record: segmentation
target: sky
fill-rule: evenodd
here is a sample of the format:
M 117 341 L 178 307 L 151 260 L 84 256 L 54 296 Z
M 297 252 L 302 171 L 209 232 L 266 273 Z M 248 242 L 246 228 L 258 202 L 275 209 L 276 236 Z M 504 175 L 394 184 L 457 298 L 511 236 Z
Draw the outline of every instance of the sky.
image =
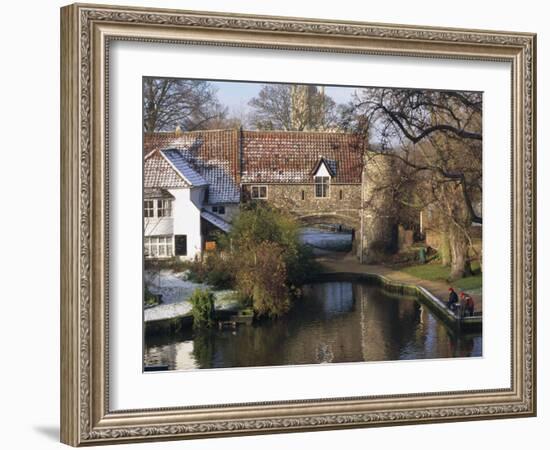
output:
M 212 84 L 218 89 L 217 93 L 219 101 L 228 108 L 230 113 L 235 112 L 250 112 L 251 108 L 247 105 L 252 98 L 257 96 L 263 85 L 268 83 L 255 82 L 211 81 Z M 341 87 L 333 86 L 325 86 L 325 93 L 334 100 L 337 104 L 342 103 L 346 103 L 350 101 L 356 88 Z

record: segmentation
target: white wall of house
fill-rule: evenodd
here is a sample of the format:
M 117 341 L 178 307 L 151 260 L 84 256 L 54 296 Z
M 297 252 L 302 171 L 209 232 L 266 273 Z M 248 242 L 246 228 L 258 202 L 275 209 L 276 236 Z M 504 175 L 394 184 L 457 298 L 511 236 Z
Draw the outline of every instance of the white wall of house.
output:
M 160 218 L 154 217 L 150 218 L 144 218 L 144 236 L 150 236 L 173 235 L 173 217 L 162 217 Z
M 203 208 L 213 213 L 211 205 L 205 205 L 204 202 L 206 191 L 206 187 L 194 187 L 190 188 L 176 188 L 168 190 L 173 197 L 171 207 L 171 217 L 152 217 L 144 218 L 144 237 L 157 236 L 172 236 L 172 254 L 175 254 L 176 248 L 175 235 L 185 235 L 187 242 L 187 256 L 178 256 L 182 259 L 193 259 L 202 252 L 204 238 L 201 234 L 201 218 L 200 213 Z M 225 210 L 225 214 L 217 214 L 224 220 L 230 222 L 239 211 L 239 204 L 224 204 Z M 155 205 L 155 216 L 157 214 Z
M 202 247 L 201 224 L 200 210 L 204 196 L 204 188 L 184 188 L 180 189 L 170 189 L 169 191 L 174 197 L 172 206 L 173 226 L 173 235 L 187 235 L 187 255 L 180 258 L 185 259 L 192 259 L 201 252 Z
M 216 205 L 208 205 L 203 207 L 208 211 L 218 215 L 219 217 L 228 222 L 232 221 L 239 211 L 239 204 L 231 203 L 226 204 Z M 224 206 L 225 210 L 225 214 L 220 214 L 214 211 L 214 207 Z
M 226 209 L 226 212 L 224 216 L 222 216 L 226 221 L 231 222 L 239 212 L 239 204 L 227 204 L 225 205 Z

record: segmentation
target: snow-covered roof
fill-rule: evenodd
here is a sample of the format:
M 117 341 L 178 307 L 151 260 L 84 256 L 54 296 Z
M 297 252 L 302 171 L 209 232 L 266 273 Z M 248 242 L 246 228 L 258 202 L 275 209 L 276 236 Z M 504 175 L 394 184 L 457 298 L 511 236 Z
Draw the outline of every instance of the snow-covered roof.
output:
M 312 183 L 312 173 L 323 163 L 331 174 L 333 182 L 345 184 L 360 184 L 363 165 L 363 141 L 353 134 L 345 133 L 310 132 L 256 131 L 235 130 L 208 130 L 170 133 L 162 132 L 144 134 L 144 153 L 150 154 L 156 151 L 179 152 L 178 160 L 182 160 L 208 183 L 208 204 L 238 203 L 240 199 L 240 185 L 252 183 Z M 173 184 L 178 180 L 169 180 Z
M 161 152 L 177 170 L 190 185 L 195 187 L 204 186 L 209 184 L 205 178 L 195 170 L 194 170 L 186 159 L 181 151 L 177 149 L 166 149 Z
M 168 149 L 172 158 L 185 161 L 189 167 L 202 177 L 208 183 L 208 204 L 239 203 L 240 199 L 240 174 L 238 154 L 238 130 L 207 130 L 198 132 L 172 133 L 149 133 L 144 136 L 144 150 L 149 154 L 155 151 L 166 153 Z
M 313 174 L 321 164 L 325 164 L 335 183 L 361 183 L 363 143 L 356 135 L 347 133 L 308 132 L 263 131 L 242 131 L 242 148 L 241 183 L 281 183 L 288 182 L 309 183 Z
M 229 169 L 227 162 L 223 160 L 212 159 L 207 162 L 200 160 L 194 160 L 197 168 L 209 184 L 208 193 L 208 204 L 240 203 L 240 189 Z
M 169 162 L 160 152 L 154 151 L 147 155 L 144 162 L 144 187 L 153 189 L 168 188 L 183 188 L 190 187 L 188 183 L 176 169 Z
M 218 228 L 225 232 L 229 232 L 231 228 L 231 224 L 227 222 L 217 215 L 205 210 L 201 210 L 201 217 L 203 218 Z

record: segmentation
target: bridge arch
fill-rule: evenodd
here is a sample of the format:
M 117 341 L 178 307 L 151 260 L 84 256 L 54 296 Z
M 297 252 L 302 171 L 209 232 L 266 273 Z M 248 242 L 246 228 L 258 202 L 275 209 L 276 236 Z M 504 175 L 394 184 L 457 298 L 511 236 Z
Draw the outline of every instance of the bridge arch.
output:
M 306 226 L 328 224 L 341 225 L 345 228 L 351 231 L 352 236 L 351 247 L 352 254 L 358 254 L 359 248 L 360 248 L 361 232 L 360 226 L 361 226 L 359 215 L 354 216 L 337 212 L 321 212 L 319 213 L 313 213 L 296 215 L 296 218 L 301 225 Z
M 296 215 L 296 219 L 303 225 L 311 225 L 328 224 L 341 225 L 354 230 L 357 234 L 360 230 L 360 219 L 358 215 L 356 216 L 349 215 L 337 212 L 332 213 L 330 212 L 323 212 L 319 213 L 313 213 Z

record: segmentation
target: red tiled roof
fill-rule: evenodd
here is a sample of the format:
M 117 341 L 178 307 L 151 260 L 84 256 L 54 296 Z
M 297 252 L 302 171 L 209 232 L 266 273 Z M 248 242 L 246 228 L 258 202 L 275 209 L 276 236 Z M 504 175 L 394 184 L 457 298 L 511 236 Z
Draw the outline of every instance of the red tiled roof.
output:
M 239 130 L 208 130 L 192 132 L 166 133 L 165 132 L 144 134 L 144 154 L 157 150 L 178 150 L 178 158 L 186 161 L 192 169 L 202 176 L 208 182 L 208 202 L 212 204 L 221 203 L 238 203 L 240 199 L 239 185 L 240 179 L 240 168 L 238 146 L 238 139 Z
M 147 158 L 144 163 L 144 188 L 175 188 L 186 187 L 190 186 L 185 181 L 172 167 L 158 151 Z
M 295 182 L 299 183 L 312 182 L 312 171 L 318 164 L 322 157 L 335 174 L 334 183 L 361 183 L 362 161 L 361 141 L 355 136 L 351 134 L 340 133 L 264 131 L 243 131 L 242 168 L 242 182 L 246 183 L 259 182 Z
M 221 193 L 234 188 L 228 185 L 227 189 L 220 185 L 230 184 L 237 187 L 240 183 L 277 183 L 281 182 L 312 183 L 313 171 L 322 158 L 335 175 L 333 182 L 340 183 L 361 183 L 362 153 L 361 142 L 355 135 L 343 133 L 270 131 L 243 131 L 235 130 L 213 130 L 177 133 L 151 133 L 144 136 L 144 154 L 156 150 L 177 149 L 182 150 L 184 157 L 188 158 L 193 167 L 213 185 L 220 184 L 216 187 Z M 224 177 L 211 177 L 219 171 Z
M 235 129 L 227 130 L 208 130 L 188 132 L 169 132 L 147 133 L 144 136 L 144 156 L 154 150 L 176 149 L 183 150 L 188 150 L 193 153 L 194 157 L 203 161 L 208 161 L 215 160 L 223 163 L 233 176 L 237 178 L 239 174 L 238 147 L 238 136 L 239 130 Z

